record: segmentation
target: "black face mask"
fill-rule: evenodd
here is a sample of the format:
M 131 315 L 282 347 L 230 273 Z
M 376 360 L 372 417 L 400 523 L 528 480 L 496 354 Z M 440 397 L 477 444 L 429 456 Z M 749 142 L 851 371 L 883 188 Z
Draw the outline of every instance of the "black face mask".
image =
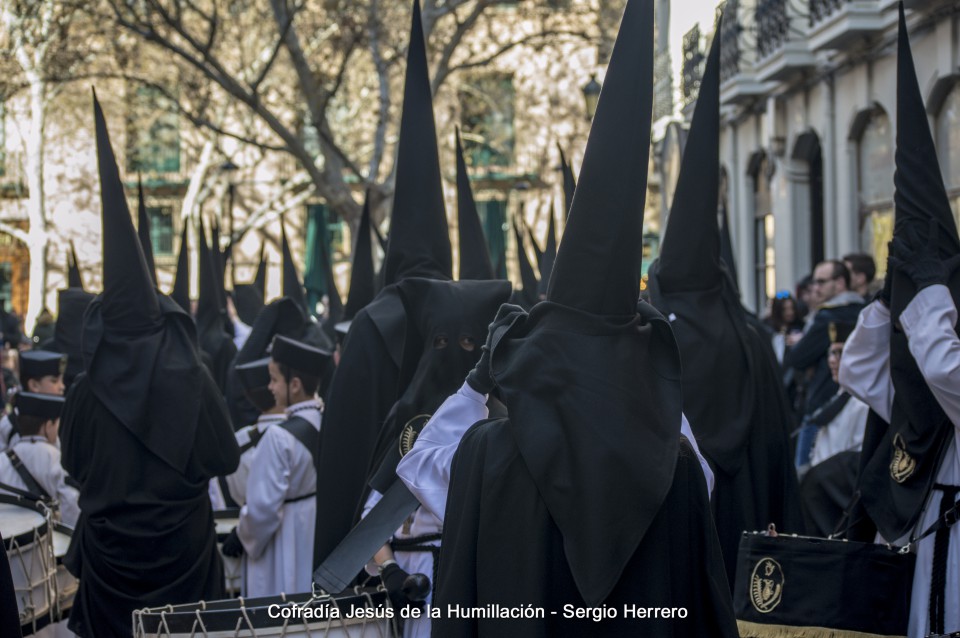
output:
M 488 325 L 493 320 L 500 305 L 509 299 L 511 288 L 510 282 L 482 280 L 449 282 L 411 277 L 397 284 L 406 312 L 406 333 L 398 387 L 405 389 L 387 418 L 382 430 L 374 467 L 379 469 L 372 483 L 375 488 L 388 487 L 396 477 L 395 468 L 401 455 L 392 453 L 399 449 L 397 442 L 408 424 L 415 429 L 406 435 L 409 440 L 425 424 L 428 416 L 461 387 L 469 371 L 475 367 L 486 339 Z

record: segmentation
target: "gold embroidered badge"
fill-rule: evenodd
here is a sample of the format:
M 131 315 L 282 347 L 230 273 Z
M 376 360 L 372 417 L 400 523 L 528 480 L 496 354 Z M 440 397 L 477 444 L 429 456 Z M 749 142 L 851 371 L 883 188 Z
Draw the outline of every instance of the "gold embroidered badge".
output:
M 781 566 L 773 558 L 766 557 L 759 560 L 752 571 L 750 593 L 751 601 L 755 609 L 761 613 L 769 613 L 778 606 L 782 599 L 784 576 Z
M 894 452 L 890 465 L 890 473 L 892 478 L 898 483 L 902 483 L 912 476 L 916 469 L 916 460 L 907 452 L 905 444 L 899 433 L 894 436 L 893 442 Z
M 423 414 L 414 417 L 406 423 L 401 432 L 399 440 L 399 448 L 401 457 L 405 456 L 412 448 L 419 434 L 426 422 L 430 419 L 431 415 Z

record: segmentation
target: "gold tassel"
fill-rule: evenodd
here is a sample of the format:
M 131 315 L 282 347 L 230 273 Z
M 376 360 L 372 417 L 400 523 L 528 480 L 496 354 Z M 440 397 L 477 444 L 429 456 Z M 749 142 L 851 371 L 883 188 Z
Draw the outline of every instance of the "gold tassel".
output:
M 894 635 L 880 634 L 812 626 L 803 626 L 799 627 L 782 625 L 770 625 L 738 620 L 738 627 L 741 638 L 906 638 L 906 635 Z

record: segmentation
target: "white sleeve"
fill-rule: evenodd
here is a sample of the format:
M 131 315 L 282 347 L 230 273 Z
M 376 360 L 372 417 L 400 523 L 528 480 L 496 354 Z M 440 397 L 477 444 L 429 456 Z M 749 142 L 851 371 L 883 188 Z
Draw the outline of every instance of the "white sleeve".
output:
M 403 457 L 397 467 L 397 474 L 426 509 L 440 521 L 444 520 L 447 495 L 450 479 L 450 471 L 453 457 L 465 432 L 477 422 L 489 416 L 485 395 L 479 394 L 465 382 L 462 387 L 442 404 L 423 429 L 410 452 Z
M 934 396 L 956 428 L 960 428 L 960 341 L 955 330 L 958 314 L 948 288 L 943 285 L 934 285 L 920 290 L 901 315 L 900 321 L 908 340 L 908 347 Z
M 886 421 L 890 421 L 894 392 L 890 370 L 890 347 L 891 321 L 889 311 L 880 301 L 874 301 L 861 311 L 856 327 L 847 340 L 842 353 L 838 377 L 840 386 L 865 403 Z
M 253 455 L 246 491 L 247 503 L 242 507 L 238 528 L 238 536 L 242 543 L 247 554 L 254 559 L 259 558 L 271 541 L 282 523 L 282 512 L 290 480 L 291 451 L 288 443 L 296 441 L 281 428 L 273 427 L 266 430 Z
M 699 449 L 698 445 L 686 416 L 682 412 L 681 417 L 681 434 L 688 439 L 696 454 L 699 462 L 703 471 L 707 486 L 708 495 L 712 495 L 715 480 L 713 472 L 708 463 L 701 453 Z

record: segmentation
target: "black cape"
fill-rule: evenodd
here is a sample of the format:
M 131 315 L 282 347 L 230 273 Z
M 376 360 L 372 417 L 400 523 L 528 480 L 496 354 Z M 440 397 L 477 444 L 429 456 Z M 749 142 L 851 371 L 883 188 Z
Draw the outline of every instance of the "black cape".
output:
M 222 566 L 217 549 L 212 509 L 208 493 L 209 478 L 234 472 L 239 463 L 239 452 L 223 401 L 210 375 L 200 373 L 200 412 L 192 440 L 180 442 L 191 451 L 182 473 L 151 452 L 93 393 L 87 375 L 79 375 L 69 392 L 61 421 L 62 465 L 79 484 L 81 514 L 64 564 L 81 582 L 70 617 L 69 628 L 80 636 L 131 636 L 130 614 L 136 609 L 224 598 L 225 594 Z
M 611 593 L 599 604 L 617 611 L 617 617 L 600 621 L 564 619 L 565 606 L 585 607 L 565 558 L 564 540 L 539 493 L 514 440 L 509 419 L 482 421 L 466 433 L 453 461 L 434 606 L 441 616 L 432 623 L 432 635 L 436 638 L 459 636 L 619 636 L 721 638 L 738 636 L 729 590 L 724 580 L 721 554 L 712 525 L 704 475 L 689 443 L 681 439 L 672 485 L 664 502 Z M 491 606 L 544 608 L 544 619 L 457 619 L 449 612 L 458 605 L 460 609 Z M 687 619 L 625 619 L 625 607 L 687 607 Z M 630 508 L 630 494 L 612 494 L 608 497 L 623 500 L 623 508 Z M 496 507 L 478 508 L 479 503 L 496 503 Z
M 376 299 L 355 316 L 343 346 L 342 355 L 333 377 L 325 407 L 320 447 L 314 565 L 319 565 L 349 532 L 355 522 L 382 426 L 398 395 L 399 374 L 405 330 L 405 317 L 403 305 L 394 284 L 383 289 Z

